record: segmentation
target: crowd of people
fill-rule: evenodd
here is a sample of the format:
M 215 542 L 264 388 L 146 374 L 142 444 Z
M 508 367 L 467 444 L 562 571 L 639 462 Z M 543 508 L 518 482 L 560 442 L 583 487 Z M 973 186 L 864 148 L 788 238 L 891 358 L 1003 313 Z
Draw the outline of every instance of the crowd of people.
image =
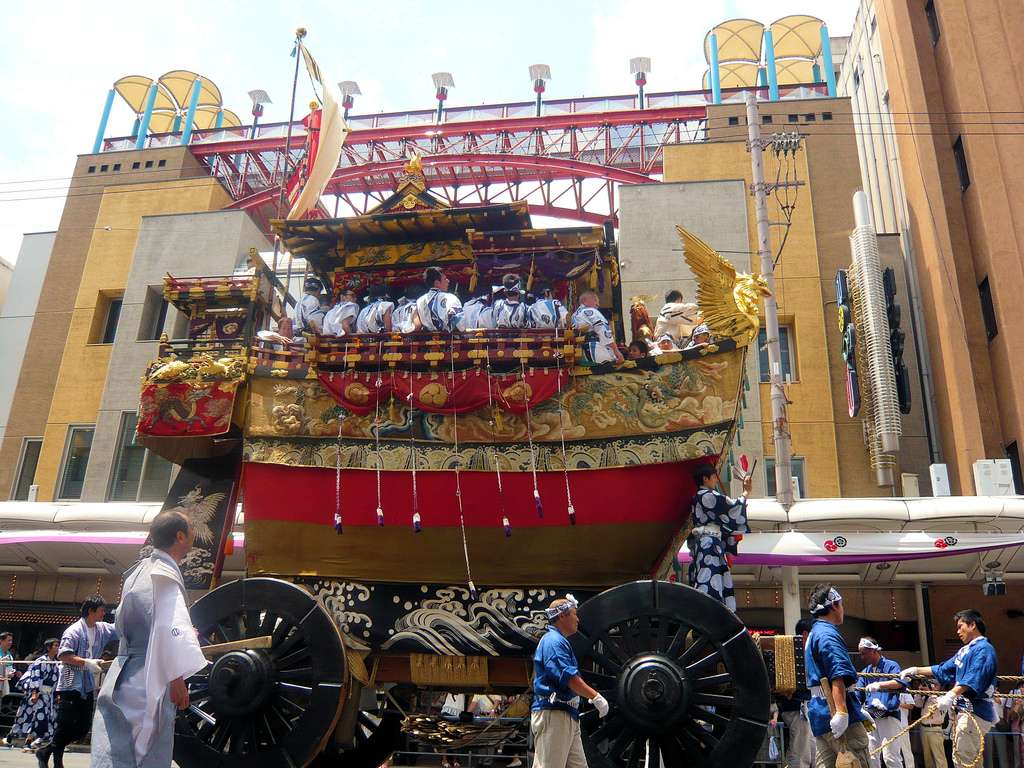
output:
M 505 274 L 500 285 L 480 285 L 465 304 L 451 288 L 451 282 L 442 267 L 432 266 L 425 270 L 423 284 L 410 286 L 396 299 L 385 284 L 371 283 L 362 299 L 352 288 L 342 288 L 334 304 L 329 306 L 325 284 L 317 277 L 306 278 L 293 318 L 282 317 L 276 332 L 262 331 L 257 335 L 266 342 L 284 347 L 301 341 L 303 334 L 339 337 L 367 334 L 408 334 L 420 331 L 467 333 L 481 330 L 558 329 L 569 327 L 582 330 L 584 358 L 594 364 L 616 363 L 692 348 L 707 348 L 711 343 L 711 331 L 703 324 L 695 304 L 683 302 L 680 290 L 669 291 L 653 334 L 648 340 L 638 338 L 622 350 L 616 340 L 610 324 L 599 308 L 599 295 L 590 289 L 580 294 L 572 314 L 554 294 L 551 282 L 537 281 L 526 291 L 518 274 Z

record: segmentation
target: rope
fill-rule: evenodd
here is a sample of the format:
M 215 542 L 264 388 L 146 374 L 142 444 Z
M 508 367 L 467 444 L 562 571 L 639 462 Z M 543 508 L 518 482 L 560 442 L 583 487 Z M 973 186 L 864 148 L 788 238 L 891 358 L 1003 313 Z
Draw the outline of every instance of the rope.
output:
M 472 579 L 468 549 L 460 476 L 461 457 L 459 451 L 459 445 L 457 415 L 457 405 L 454 397 L 452 402 L 453 410 L 453 422 L 456 492 L 458 502 L 461 531 L 468 585 L 473 600 L 477 600 L 479 595 Z M 455 357 L 454 353 L 451 357 L 452 383 L 453 391 L 456 385 Z
M 575 525 L 576 521 L 575 510 L 572 502 L 569 479 L 568 466 L 565 446 L 563 412 L 563 395 L 561 383 L 561 363 L 559 362 L 564 356 L 556 352 L 556 371 L 558 391 L 558 416 L 560 428 L 561 454 L 566 487 L 569 520 L 571 525 Z
M 489 423 L 491 435 L 491 444 L 486 452 L 493 454 L 496 438 L 494 417 L 495 415 L 492 394 L 492 379 L 488 345 L 485 349 L 486 359 L 486 374 L 488 378 L 487 386 L 488 394 L 488 405 Z M 501 507 L 504 533 L 507 538 L 512 535 L 510 524 L 506 511 L 501 476 L 500 464 L 496 456 L 492 456 L 495 467 Z
M 918 725 L 924 720 L 932 715 L 938 708 L 937 704 L 933 701 L 917 720 L 902 729 L 891 738 L 883 742 L 880 746 L 868 753 L 873 756 L 879 753 L 885 748 L 899 739 L 902 735 Z M 980 746 L 978 754 L 972 763 L 963 768 L 977 768 L 981 761 L 984 754 L 985 746 L 984 736 L 974 714 L 965 708 L 956 706 L 959 712 L 956 716 L 960 714 L 966 715 L 977 730 L 980 737 Z M 954 725 L 951 732 L 952 744 L 954 756 L 956 756 L 959 738 L 957 729 Z
M 538 487 L 535 450 L 532 435 L 532 425 L 530 405 L 530 388 L 526 378 L 526 371 L 524 343 L 520 339 L 520 352 L 521 380 L 523 384 L 526 413 L 526 424 L 531 460 L 531 468 L 534 491 L 534 498 L 539 517 L 543 519 L 543 508 Z
M 385 523 L 382 507 L 381 486 L 381 466 L 382 460 L 380 452 L 379 434 L 380 430 L 380 399 L 379 394 L 382 383 L 382 377 L 379 369 L 375 385 L 378 393 L 375 408 L 374 426 L 376 477 L 377 505 L 376 512 L 378 525 L 383 527 Z M 379 340 L 378 345 L 378 360 L 382 362 L 383 358 L 382 350 L 383 342 Z

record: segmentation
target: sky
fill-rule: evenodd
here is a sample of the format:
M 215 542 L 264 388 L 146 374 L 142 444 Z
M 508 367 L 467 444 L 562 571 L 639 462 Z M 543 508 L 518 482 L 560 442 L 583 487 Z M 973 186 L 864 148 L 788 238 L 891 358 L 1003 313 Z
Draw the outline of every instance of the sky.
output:
M 345 3 L 334 0 L 225 0 L 154 5 L 125 0 L 115 5 L 40 0 L 5 4 L 0 49 L 0 258 L 15 262 L 23 234 L 57 229 L 75 156 L 91 152 L 107 93 L 115 81 L 130 74 L 156 78 L 171 70 L 184 69 L 202 74 L 220 87 L 225 103 L 244 123 L 252 121 L 248 91 L 260 87 L 272 97 L 261 123 L 287 120 L 295 61 L 290 56 L 296 27 L 309 30 L 305 42 L 328 78 L 357 81 L 363 94 L 357 98 L 352 115 L 436 108 L 431 73 L 451 71 L 455 84 L 446 103 L 450 107 L 534 99 L 528 66 L 546 62 L 553 72 L 545 96 L 553 99 L 634 93 L 628 60 L 639 55 L 653 59 L 646 92 L 699 89 L 704 71 L 703 38 L 714 25 L 733 18 L 752 18 L 767 25 L 788 14 L 808 14 L 824 19 L 833 37 L 850 35 L 858 0 L 710 0 L 706 2 L 651 0 L 524 0 L 507 4 L 481 0 L 448 0 Z M 117 96 L 105 136 L 129 136 L 135 115 Z M 313 96 L 308 79 L 300 82 L 297 115 Z

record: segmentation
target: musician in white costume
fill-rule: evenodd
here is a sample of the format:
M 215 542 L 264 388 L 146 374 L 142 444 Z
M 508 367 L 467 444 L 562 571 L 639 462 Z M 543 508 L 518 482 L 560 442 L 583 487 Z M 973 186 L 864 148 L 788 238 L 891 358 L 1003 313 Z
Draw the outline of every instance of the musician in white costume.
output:
M 683 302 L 683 295 L 680 290 L 673 289 L 666 293 L 665 302 L 658 317 L 654 331 L 654 337 L 658 338 L 663 335 L 669 335 L 675 342 L 678 348 L 683 348 L 689 343 L 695 327 L 701 322 L 699 309 L 696 304 Z
M 184 583 L 177 563 L 184 558 L 193 545 L 195 533 L 189 518 L 177 511 L 165 511 L 155 518 L 150 529 L 154 550 L 150 557 L 139 562 L 125 577 L 122 598 L 117 610 L 115 624 L 120 637 L 119 652 L 102 686 L 93 723 L 91 768 L 169 768 L 172 759 L 175 710 L 189 707 L 189 693 L 184 680 L 204 668 L 206 664 L 189 614 Z

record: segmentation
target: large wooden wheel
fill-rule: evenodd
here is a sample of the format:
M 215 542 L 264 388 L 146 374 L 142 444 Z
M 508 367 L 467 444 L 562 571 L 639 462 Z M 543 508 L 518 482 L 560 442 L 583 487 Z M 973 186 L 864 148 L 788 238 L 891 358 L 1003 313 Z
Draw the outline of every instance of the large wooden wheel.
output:
M 337 628 L 327 612 L 305 591 L 290 583 L 273 579 L 255 578 L 236 581 L 209 593 L 194 604 L 191 613 L 202 643 L 214 644 L 270 635 L 272 640 L 270 649 L 237 651 L 218 656 L 212 665 L 189 681 L 192 708 L 180 712 L 176 722 L 174 760 L 183 768 L 263 768 L 269 766 L 300 768 L 308 764 L 323 747 L 338 722 L 346 686 L 346 653 Z
M 330 741 L 311 764 L 311 768 L 377 768 L 383 764 L 403 745 L 405 738 L 401 730 L 403 715 L 388 698 L 379 698 L 377 706 L 359 710 L 356 714 L 354 727 L 350 744 L 342 746 Z
M 611 711 L 603 720 L 592 707 L 584 711 L 580 719 L 589 768 L 733 768 L 751 765 L 763 740 L 769 715 L 770 686 L 761 654 L 739 619 L 723 605 L 696 590 L 673 582 L 643 581 L 615 587 L 584 603 L 579 609 L 579 631 L 570 638 L 580 665 L 581 676 L 608 699 Z

